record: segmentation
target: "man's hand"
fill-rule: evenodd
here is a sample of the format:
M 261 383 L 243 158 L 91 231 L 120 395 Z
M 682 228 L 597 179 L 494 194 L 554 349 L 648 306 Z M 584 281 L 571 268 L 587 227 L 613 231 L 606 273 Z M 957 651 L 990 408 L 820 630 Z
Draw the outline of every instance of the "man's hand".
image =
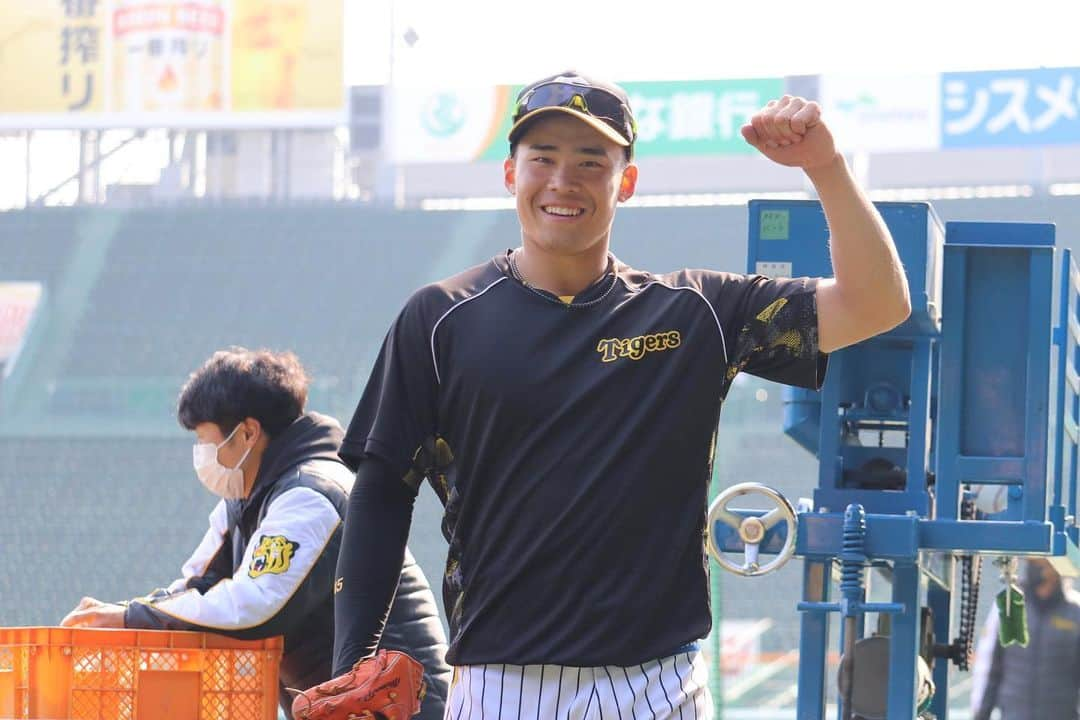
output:
M 828 166 L 836 158 L 836 149 L 832 135 L 821 119 L 821 109 L 817 103 L 798 97 L 785 95 L 778 100 L 772 100 L 751 118 L 749 123 L 740 128 L 744 139 L 771 160 L 782 165 L 801 168 L 808 171 Z
M 802 98 L 785 95 L 778 100 L 771 101 L 741 129 L 744 138 L 765 156 L 782 165 L 801 168 L 813 184 L 825 213 L 829 230 L 829 244 L 834 278 L 821 279 L 816 292 L 820 351 L 829 353 L 896 327 L 910 315 L 911 305 L 908 283 L 895 246 L 885 222 L 852 177 L 842 156 L 837 152 L 832 134 L 822 120 L 820 105 Z
M 65 627 L 125 628 L 124 619 L 125 608 L 121 605 L 103 602 L 90 597 L 83 597 L 75 609 L 66 615 L 60 624 Z

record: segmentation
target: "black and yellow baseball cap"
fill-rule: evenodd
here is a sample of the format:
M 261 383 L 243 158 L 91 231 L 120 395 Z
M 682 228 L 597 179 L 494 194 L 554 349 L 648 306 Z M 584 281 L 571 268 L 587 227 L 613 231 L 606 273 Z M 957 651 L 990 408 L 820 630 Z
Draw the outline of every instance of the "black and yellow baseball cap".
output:
M 539 80 L 527 86 L 518 94 L 508 139 L 512 147 L 516 143 L 530 122 L 541 114 L 549 112 L 561 112 L 577 117 L 617 144 L 628 148 L 632 147 L 637 135 L 637 125 L 630 108 L 627 93 L 618 85 L 589 78 L 571 70 Z

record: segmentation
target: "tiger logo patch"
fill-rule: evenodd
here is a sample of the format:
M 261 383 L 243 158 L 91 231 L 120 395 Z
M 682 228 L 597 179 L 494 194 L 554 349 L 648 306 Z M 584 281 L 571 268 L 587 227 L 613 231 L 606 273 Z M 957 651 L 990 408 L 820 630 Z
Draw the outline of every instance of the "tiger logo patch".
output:
M 248 574 L 252 578 L 257 578 L 265 574 L 282 574 L 288 571 L 292 559 L 300 544 L 292 541 L 281 535 L 273 536 L 262 535 L 253 555 Z

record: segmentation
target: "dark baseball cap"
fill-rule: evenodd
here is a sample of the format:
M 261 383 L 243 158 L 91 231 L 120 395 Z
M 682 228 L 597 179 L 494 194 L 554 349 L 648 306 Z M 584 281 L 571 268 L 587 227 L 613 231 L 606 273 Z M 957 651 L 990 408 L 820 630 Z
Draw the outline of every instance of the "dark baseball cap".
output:
M 518 94 L 508 138 L 512 147 L 518 141 L 531 121 L 544 113 L 557 112 L 568 114 L 583 121 L 620 146 L 632 147 L 637 135 L 637 125 L 630 108 L 627 93 L 616 84 L 593 79 L 571 70 L 544 78 L 528 85 Z

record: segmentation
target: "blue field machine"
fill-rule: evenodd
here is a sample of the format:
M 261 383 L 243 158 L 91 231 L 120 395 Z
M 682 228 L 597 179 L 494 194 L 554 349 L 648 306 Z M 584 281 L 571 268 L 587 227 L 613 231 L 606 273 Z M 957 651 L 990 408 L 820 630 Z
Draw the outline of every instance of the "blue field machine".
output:
M 709 508 L 708 548 L 723 568 L 747 577 L 770 572 L 795 555 L 803 560 L 802 595 L 791 607 L 801 615 L 797 718 L 825 718 L 826 683 L 838 682 L 839 718 L 946 719 L 950 667 L 968 668 L 975 630 L 975 603 L 982 555 L 994 556 L 1008 582 L 1014 556 L 1046 556 L 1064 576 L 1078 575 L 1077 479 L 1080 414 L 1080 275 L 1066 250 L 1056 249 L 1052 223 L 941 222 L 928 203 L 883 202 L 875 204 L 894 237 L 911 288 L 912 312 L 908 320 L 890 332 L 833 353 L 821 392 L 785 388 L 783 427 L 788 437 L 818 457 L 818 479 L 812 497 L 794 503 L 766 485 L 745 482 L 721 492 Z M 817 201 L 759 200 L 749 203 L 748 271 L 771 276 L 831 276 L 827 221 Z M 841 662 L 838 678 L 825 676 L 830 621 L 839 617 Z M 889 597 L 868 601 L 868 574 L 887 581 Z

